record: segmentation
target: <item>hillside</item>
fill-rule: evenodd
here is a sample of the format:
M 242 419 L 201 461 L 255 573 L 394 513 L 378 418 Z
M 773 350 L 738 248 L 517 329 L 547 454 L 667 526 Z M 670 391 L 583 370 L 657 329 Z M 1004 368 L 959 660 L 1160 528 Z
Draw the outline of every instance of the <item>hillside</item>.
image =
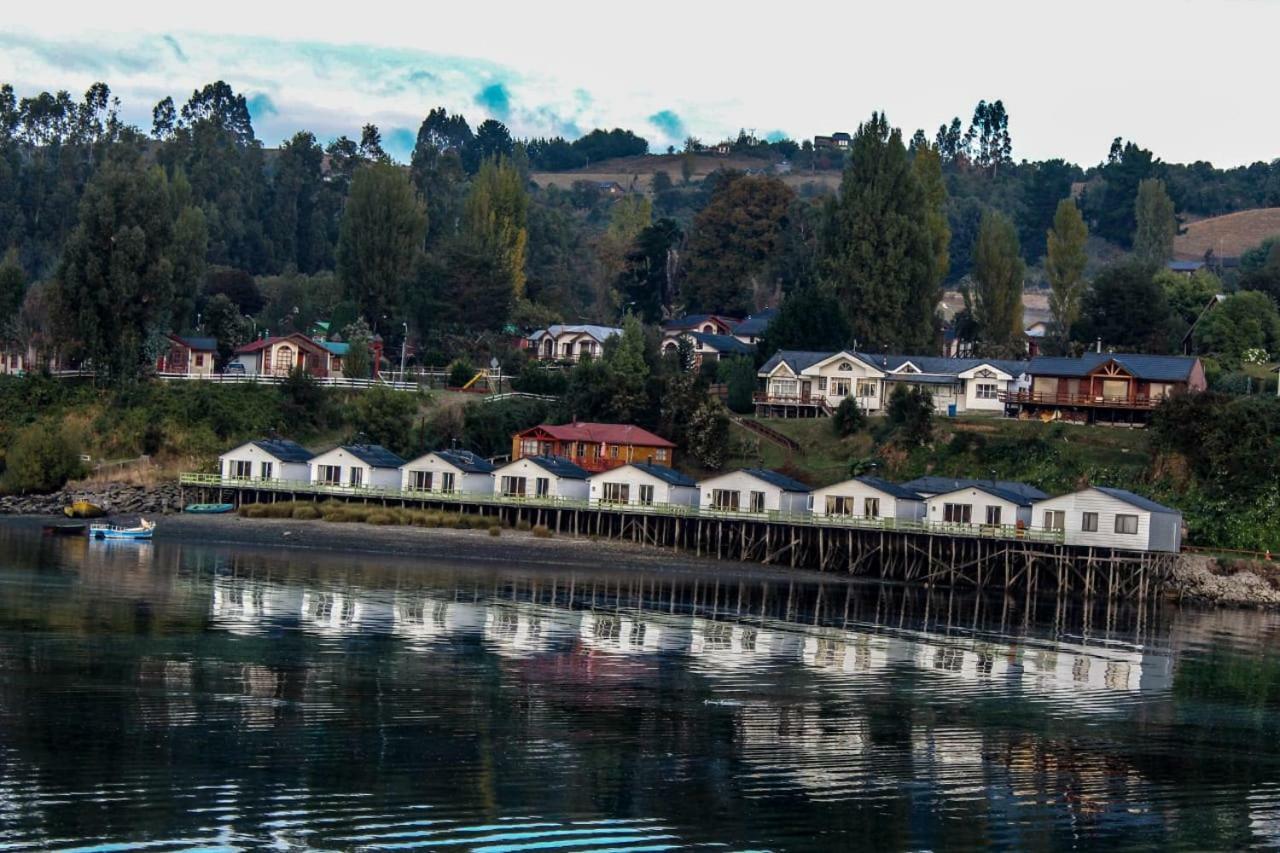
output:
M 649 193 L 652 175 L 664 171 L 678 184 L 682 178 L 682 154 L 663 154 L 609 159 L 575 170 L 557 172 L 535 171 L 530 177 L 538 186 L 568 189 L 577 181 L 603 182 L 616 182 L 625 189 Z M 765 169 L 772 165 L 769 160 L 739 155 L 722 156 L 704 153 L 694 155 L 692 181 L 700 181 L 716 170 L 725 169 L 745 171 Z M 833 189 L 839 186 L 841 173 L 835 170 L 795 172 L 778 175 L 784 182 L 796 189 L 807 183 L 816 183 Z
M 1210 248 L 1219 257 L 1239 257 L 1247 250 L 1256 246 L 1268 237 L 1280 235 L 1280 207 L 1247 210 L 1187 223 L 1174 241 L 1174 257 L 1180 260 L 1200 260 Z

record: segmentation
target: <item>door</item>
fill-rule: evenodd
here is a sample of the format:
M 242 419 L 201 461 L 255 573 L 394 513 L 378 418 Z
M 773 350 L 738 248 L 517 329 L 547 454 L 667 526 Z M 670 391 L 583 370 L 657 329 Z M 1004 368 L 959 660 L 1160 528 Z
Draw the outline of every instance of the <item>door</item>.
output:
M 811 388 L 812 384 L 810 380 L 801 380 L 800 385 L 800 394 L 801 402 L 809 402 L 811 398 Z

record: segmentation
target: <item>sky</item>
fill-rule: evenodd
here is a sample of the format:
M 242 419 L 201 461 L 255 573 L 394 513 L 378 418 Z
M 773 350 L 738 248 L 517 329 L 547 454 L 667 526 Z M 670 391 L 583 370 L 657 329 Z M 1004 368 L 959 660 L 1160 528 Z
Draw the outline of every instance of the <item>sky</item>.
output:
M 657 152 L 692 135 L 710 143 L 750 129 L 758 135 L 800 139 L 855 127 L 873 111 L 882 110 L 907 136 L 921 127 L 931 136 L 957 114 L 967 123 L 978 100 L 1004 100 L 1017 160 L 1061 157 L 1086 166 L 1103 161 L 1115 136 L 1136 142 L 1167 162 L 1209 161 L 1220 167 L 1280 158 L 1280 110 L 1272 109 L 1275 34 L 1280 32 L 1280 0 L 992 0 L 976 5 L 928 0 L 754 5 L 706 0 L 623 5 L 575 0 L 470 3 L 280 4 L 224 0 L 211 4 L 69 2 L 30 4 L 7 10 L 0 38 L 0 78 L 23 96 L 66 88 L 77 96 L 98 79 L 109 84 L 127 120 L 149 130 L 152 106 L 167 95 L 180 104 L 198 87 L 221 78 L 247 97 L 258 137 L 271 146 L 305 128 L 324 141 L 374 122 L 392 155 L 405 159 L 424 115 L 436 105 L 464 114 L 473 127 L 489 117 L 504 121 L 517 137 L 559 135 L 572 138 L 597 127 L 633 129 Z

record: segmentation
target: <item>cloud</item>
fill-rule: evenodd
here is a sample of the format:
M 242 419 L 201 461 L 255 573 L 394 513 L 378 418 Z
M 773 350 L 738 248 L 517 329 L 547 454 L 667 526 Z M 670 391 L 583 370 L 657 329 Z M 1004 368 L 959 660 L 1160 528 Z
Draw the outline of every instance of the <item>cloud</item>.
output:
M 682 139 L 685 134 L 685 126 L 683 121 L 673 110 L 665 109 L 648 116 L 648 121 L 652 124 L 668 139 Z
M 786 132 L 781 130 L 774 130 L 767 133 L 765 137 L 767 142 L 774 143 L 786 140 L 790 138 Z
M 493 116 L 504 121 L 510 116 L 511 108 L 511 100 L 509 91 L 503 83 L 499 82 L 488 85 L 475 96 L 475 102 L 484 108 Z
M 416 142 L 416 133 L 404 127 L 396 127 L 384 134 L 383 141 L 384 148 L 392 157 L 405 162 L 409 160 Z
M 186 64 L 188 59 L 177 39 L 170 35 L 165 35 L 161 37 L 163 42 L 169 46 L 178 60 Z
M 247 105 L 251 118 L 256 121 L 265 118 L 279 115 L 279 111 L 270 97 L 264 93 L 254 93 L 247 98 Z

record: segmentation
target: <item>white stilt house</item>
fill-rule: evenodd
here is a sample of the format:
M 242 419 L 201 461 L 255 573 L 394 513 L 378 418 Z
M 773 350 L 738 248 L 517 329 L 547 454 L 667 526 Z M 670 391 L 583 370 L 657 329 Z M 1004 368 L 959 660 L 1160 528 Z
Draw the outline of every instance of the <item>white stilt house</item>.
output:
M 251 441 L 241 445 L 219 456 L 220 474 L 223 479 L 246 480 L 277 480 L 306 482 L 310 480 L 308 464 L 314 455 L 292 440 L 275 438 Z
M 807 485 L 772 470 L 755 468 L 747 468 L 699 481 L 700 503 L 701 509 L 726 512 L 761 513 L 771 512 L 800 513 L 806 512 L 810 490 Z
M 926 501 L 927 519 L 932 524 L 968 525 L 978 527 L 1028 527 L 1031 522 L 1033 501 L 1030 497 L 992 485 L 976 484 L 930 496 Z
M 590 475 L 586 470 L 562 458 L 549 456 L 531 456 L 519 458 L 494 470 L 492 477 L 495 496 L 513 499 L 555 500 L 560 499 L 587 501 L 589 494 L 588 479 Z
M 1066 545 L 1095 546 L 1132 550 L 1178 552 L 1181 547 L 1182 516 L 1180 512 L 1123 489 L 1094 486 L 1069 494 L 1038 501 L 1033 505 L 1034 524 L 1041 529 L 1062 531 Z
M 925 498 L 919 494 L 901 486 L 876 477 L 861 476 L 813 491 L 812 512 L 818 516 L 853 517 L 869 519 L 887 519 L 907 521 L 922 521 L 925 516 Z
M 670 505 L 679 506 L 695 506 L 698 502 L 698 484 L 691 478 L 669 467 L 646 462 L 629 464 L 592 475 L 589 481 L 589 501 L 593 504 L 640 506 Z
M 447 494 L 493 494 L 493 473 L 495 466 L 487 460 L 468 451 L 456 450 L 442 450 L 426 454 L 404 464 L 401 470 L 401 489 L 405 491 Z
M 310 460 L 310 482 L 315 485 L 340 486 L 352 488 L 378 487 L 396 489 L 400 488 L 400 468 L 405 464 L 403 459 L 380 445 L 366 444 L 352 444 L 337 447 L 316 456 Z

